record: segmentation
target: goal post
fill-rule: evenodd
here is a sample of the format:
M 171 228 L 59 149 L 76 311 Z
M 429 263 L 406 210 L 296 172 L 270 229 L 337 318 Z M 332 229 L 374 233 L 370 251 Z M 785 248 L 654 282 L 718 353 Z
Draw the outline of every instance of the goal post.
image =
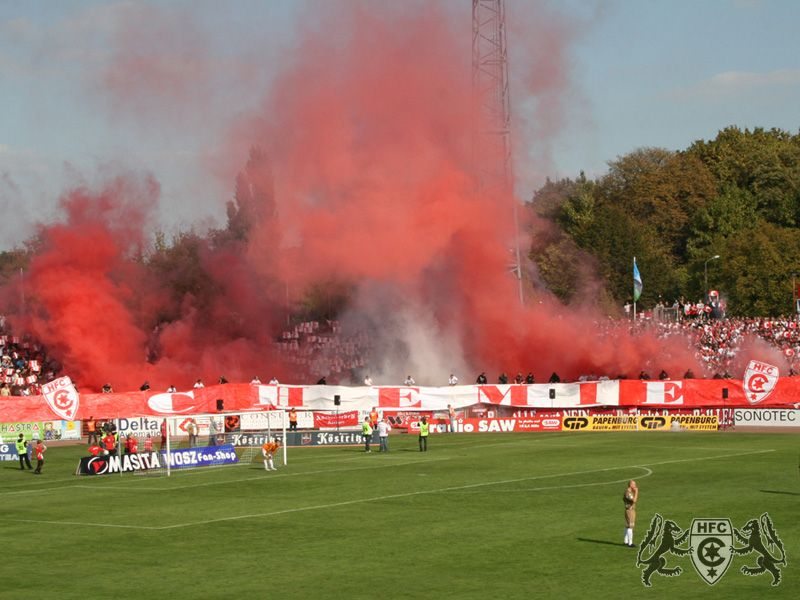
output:
M 170 475 L 177 469 L 232 465 L 251 465 L 262 460 L 261 446 L 269 442 L 280 442 L 281 450 L 272 460 L 276 463 L 288 464 L 287 436 L 288 414 L 281 410 L 270 411 L 234 412 L 158 417 L 137 417 L 109 420 L 100 445 L 91 447 L 89 455 L 80 459 L 75 475 L 129 474 L 140 475 Z
M 287 439 L 286 432 L 288 419 L 286 411 L 280 410 L 278 411 L 268 411 L 237 413 L 230 421 L 226 418 L 226 440 L 235 447 L 244 449 L 240 458 L 240 464 L 248 465 L 263 461 L 262 448 L 265 443 L 280 442 L 280 450 L 283 466 L 288 463 Z
M 256 412 L 229 412 L 214 414 L 199 414 L 165 418 L 166 437 L 162 451 L 167 474 L 176 469 L 195 467 L 219 466 L 235 464 L 249 465 L 262 459 L 261 449 L 264 444 L 277 441 L 281 443 L 283 464 L 287 465 L 288 457 L 285 443 L 287 422 L 286 411 L 260 411 Z

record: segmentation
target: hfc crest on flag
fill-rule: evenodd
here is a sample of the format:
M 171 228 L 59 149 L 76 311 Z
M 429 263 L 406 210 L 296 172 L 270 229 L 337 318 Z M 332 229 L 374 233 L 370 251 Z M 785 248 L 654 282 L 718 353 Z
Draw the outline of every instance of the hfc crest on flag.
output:
M 750 404 L 756 404 L 761 402 L 767 398 L 773 391 L 778 381 L 779 375 L 778 367 L 754 360 L 750 362 L 744 373 L 743 384 L 745 394 L 747 399 Z
M 79 409 L 79 395 L 68 375 L 54 380 L 42 386 L 42 394 L 47 404 L 54 413 L 61 418 L 68 421 L 73 421 Z
M 691 559 L 694 567 L 703 580 L 710 585 L 714 585 L 725 573 L 730 565 L 733 554 L 731 549 L 734 543 L 732 524 L 729 519 L 710 519 L 702 518 L 692 520 L 690 537 Z

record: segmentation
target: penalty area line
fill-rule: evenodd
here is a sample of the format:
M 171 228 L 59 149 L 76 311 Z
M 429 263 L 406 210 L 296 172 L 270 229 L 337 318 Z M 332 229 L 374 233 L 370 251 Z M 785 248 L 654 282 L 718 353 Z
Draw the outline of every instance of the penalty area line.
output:
M 211 524 L 268 517 L 317 510 L 321 510 L 372 502 L 471 489 L 482 487 L 535 480 L 540 479 L 593 473 L 635 468 L 646 468 L 650 466 L 717 459 L 774 452 L 774 448 L 763 450 L 732 454 L 665 461 L 635 465 L 590 470 L 570 473 L 536 476 L 450 487 L 431 490 L 426 490 L 351 500 L 335 503 L 294 508 L 264 513 L 258 513 L 161 526 L 112 525 L 108 524 L 52 521 L 42 521 L 27 519 L 0 519 L 4 521 L 48 524 L 59 525 L 75 525 L 144 530 L 153 531 L 164 531 Z

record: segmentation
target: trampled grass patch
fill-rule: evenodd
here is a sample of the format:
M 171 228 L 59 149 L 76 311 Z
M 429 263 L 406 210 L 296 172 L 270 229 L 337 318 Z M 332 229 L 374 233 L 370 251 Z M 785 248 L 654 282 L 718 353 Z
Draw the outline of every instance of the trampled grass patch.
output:
M 16 463 L 0 463 L 4 560 L 2 587 L 16 598 L 31 595 L 63 599 L 144 595 L 171 598 L 395 598 L 615 598 L 632 595 L 653 598 L 735 598 L 756 597 L 797 598 L 800 533 L 796 524 L 800 497 L 797 436 L 784 434 L 628 432 L 610 433 L 453 434 L 431 436 L 428 453 L 419 453 L 416 436 L 392 435 L 389 454 L 363 453 L 360 448 L 306 448 L 289 450 L 289 465 L 267 473 L 260 464 L 173 471 L 172 477 L 73 476 L 84 446 L 50 446 L 42 476 L 20 471 Z M 678 577 L 652 576 L 652 588 L 643 587 L 636 551 L 622 545 L 624 522 L 622 494 L 631 477 L 640 484 L 635 541 L 639 546 L 656 512 L 686 530 L 695 518 L 728 518 L 736 529 L 767 511 L 784 546 L 788 566 L 781 567 L 782 583 L 772 588 L 772 575 L 745 576 L 740 567 L 757 565 L 758 553 L 734 557 L 727 572 L 712 588 L 698 576 L 689 557 L 666 555 L 667 566 L 684 569 Z

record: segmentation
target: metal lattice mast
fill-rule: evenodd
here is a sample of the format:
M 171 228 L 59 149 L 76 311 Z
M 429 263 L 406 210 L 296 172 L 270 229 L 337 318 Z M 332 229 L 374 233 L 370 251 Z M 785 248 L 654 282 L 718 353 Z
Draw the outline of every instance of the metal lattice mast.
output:
M 473 0 L 472 56 L 473 126 L 473 168 L 477 181 L 478 193 L 500 202 L 511 202 L 513 207 L 514 263 L 511 268 L 518 280 L 520 301 L 523 302 L 520 251 L 518 239 L 518 224 L 517 203 L 514 197 L 510 121 L 511 112 L 510 107 L 504 0 Z

